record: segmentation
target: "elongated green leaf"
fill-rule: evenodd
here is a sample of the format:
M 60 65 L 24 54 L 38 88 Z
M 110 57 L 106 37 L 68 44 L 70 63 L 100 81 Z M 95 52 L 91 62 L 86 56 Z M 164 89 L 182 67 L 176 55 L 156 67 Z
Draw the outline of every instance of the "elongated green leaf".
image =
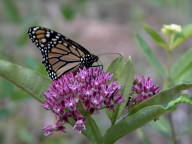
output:
M 14 88 L 14 86 L 8 81 L 4 79 L 0 79 L 0 85 L 1 89 L 0 94 L 0 99 L 12 96 L 12 94 L 14 94 L 15 93 Z
M 181 56 L 172 67 L 171 70 L 171 76 L 173 80 L 177 80 L 178 79 L 190 69 L 191 69 L 192 65 L 192 48 L 190 49 Z
M 121 73 L 122 73 L 123 70 L 125 65 L 125 61 L 124 61 L 122 56 L 117 57 L 115 60 L 112 61 L 107 70 L 107 72 L 109 72 L 113 74 L 113 80 L 118 81 L 119 78 Z M 112 121 L 113 117 L 112 119 L 113 116 L 113 113 L 107 109 L 106 108 L 106 113 L 109 119 Z
M 87 130 L 83 131 L 83 134 L 89 138 L 93 143 L 98 144 L 102 144 L 103 142 L 103 136 L 102 136 L 100 131 L 94 119 L 89 116 L 88 115 L 86 122 L 86 129 Z
M 192 24 L 188 24 L 190 25 L 186 25 L 186 26 L 182 28 L 182 32 L 176 36 L 175 40 L 174 41 L 173 48 L 177 47 L 185 41 L 191 37 L 192 37 Z
M 75 17 L 77 12 L 73 7 L 69 6 L 65 6 L 61 7 L 61 10 L 63 15 L 66 20 L 73 20 Z
M 17 22 L 21 22 L 22 19 L 20 14 L 16 6 L 15 5 L 13 0 L 5 0 L 1 1 L 3 2 L 6 12 L 11 20 L 14 20 L 12 21 L 19 23 Z
M 25 43 L 26 44 L 28 40 L 28 36 L 26 32 L 27 30 L 26 31 L 22 33 L 19 37 L 16 42 L 19 48 L 23 48 L 22 45 L 23 47 Z
M 189 95 L 186 94 L 184 94 L 174 100 L 170 101 L 168 104 L 167 108 L 170 108 L 176 105 L 177 104 L 181 103 L 185 103 L 191 105 L 192 105 L 192 98 L 191 100 L 192 96 L 191 98 Z
M 180 103 L 187 103 L 191 105 L 191 99 L 188 99 L 190 98 L 186 96 L 182 96 L 174 100 L 164 107 L 163 105 L 155 105 L 147 106 L 141 109 L 135 113 L 131 115 L 129 115 L 124 119 L 118 122 L 118 123 L 107 130 L 104 136 L 104 143 L 108 144 L 112 144 L 120 138 L 130 133 L 138 128 L 142 126 L 148 122 L 155 119 L 166 112 L 167 112 Z M 177 90 L 182 89 L 182 87 L 181 87 Z
M 155 106 L 150 106 L 145 108 L 130 116 L 129 116 L 122 120 L 118 123 L 112 127 L 107 130 L 104 136 L 104 143 L 108 144 L 112 144 L 120 138 L 128 134 L 133 131 L 142 126 L 148 122 L 158 117 L 165 112 L 166 112 L 166 109 L 161 106 L 157 105 L 153 105 Z
M 146 57 L 148 61 L 154 68 L 157 73 L 163 78 L 167 77 L 166 76 L 166 74 L 162 66 L 157 58 L 153 53 L 151 49 L 141 36 L 138 34 L 136 36 L 139 49 L 143 52 Z
M 187 67 L 185 72 L 184 70 L 184 74 L 183 72 L 182 76 L 179 77 L 179 79 L 173 79 L 176 81 L 174 82 L 178 84 L 187 83 L 192 83 L 192 76 L 191 78 L 192 70 L 192 66 L 191 68 L 189 64 L 189 66 L 190 68 Z
M 188 79 L 185 79 L 186 75 L 191 74 L 192 70 L 192 62 L 188 64 L 183 70 L 184 71 L 179 71 L 181 72 L 177 74 L 179 75 L 176 75 L 173 79 L 176 83 L 180 81 L 182 79 L 184 79 L 188 81 L 188 82 L 192 82 L 191 78 L 192 79 L 190 76 Z
M 171 136 L 171 128 L 170 124 L 167 119 L 163 116 L 162 116 L 160 117 L 159 117 L 157 121 L 154 121 L 150 122 L 151 127 L 152 127 L 157 131 L 166 136 L 169 137 Z
M 119 118 L 126 106 L 129 96 L 129 95 L 131 92 L 131 88 L 134 78 L 134 71 L 135 73 L 133 66 L 131 58 L 129 58 L 129 59 L 120 75 L 119 79 L 118 77 L 118 82 L 121 84 L 122 88 L 122 94 L 124 98 L 124 102 L 120 104 L 118 108 L 113 113 L 112 123 L 116 123 L 114 122 Z
M 4 60 L 0 60 L 0 76 L 10 81 L 17 86 L 22 89 L 26 92 L 33 96 L 34 98 L 41 102 L 43 102 L 43 98 L 42 93 L 46 91 L 50 82 L 50 80 L 46 77 L 39 74 L 27 68 L 14 64 Z
M 143 143 L 144 144 L 151 144 L 151 143 L 148 136 L 146 136 L 146 135 L 142 129 L 140 128 L 139 127 L 136 131 L 138 137 Z
M 107 70 L 107 72 L 113 73 L 113 79 L 116 80 L 117 80 L 120 74 L 124 67 L 125 63 L 122 56 L 117 57 L 115 60 L 112 61 Z
M 166 49 L 167 51 L 168 49 L 168 48 L 167 44 L 159 34 L 152 29 L 146 25 L 144 25 L 144 28 L 145 30 L 157 44 L 162 47 Z
M 130 115 L 136 112 L 145 107 L 155 105 L 161 105 L 165 107 L 166 107 L 171 100 L 173 100 L 178 97 L 180 93 L 184 90 L 186 90 L 192 88 L 192 83 L 187 84 L 187 83 L 185 84 L 181 84 L 163 91 L 156 95 L 144 101 L 129 109 L 129 113 Z

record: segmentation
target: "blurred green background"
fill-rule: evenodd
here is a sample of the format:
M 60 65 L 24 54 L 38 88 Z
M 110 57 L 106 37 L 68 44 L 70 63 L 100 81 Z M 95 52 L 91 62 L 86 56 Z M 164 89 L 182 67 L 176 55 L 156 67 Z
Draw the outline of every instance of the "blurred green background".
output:
M 5 59 L 32 69 L 41 73 L 47 75 L 41 62 L 41 56 L 39 50 L 32 44 L 27 35 L 27 31 L 30 26 L 38 25 L 53 29 L 76 41 L 95 54 L 100 54 L 106 52 L 118 52 L 127 58 L 129 54 L 133 59 L 137 73 L 143 74 L 147 76 L 152 76 L 161 86 L 161 81 L 138 50 L 135 40 L 135 33 L 140 32 L 149 43 L 158 57 L 163 64 L 165 55 L 163 51 L 143 32 L 143 24 L 147 24 L 159 32 L 163 24 L 167 24 L 174 23 L 183 25 L 192 23 L 192 0 L 186 0 L 125 0 L 61 0 L 0 0 L 0 58 Z M 0 78 L 0 143 L 5 144 L 85 144 L 89 143 L 84 136 L 73 131 L 70 125 L 67 129 L 67 133 L 58 133 L 48 137 L 44 137 L 41 128 L 46 124 L 50 124 L 54 122 L 54 117 L 48 112 L 41 108 L 39 103 L 31 97 L 4 79 Z M 170 129 L 166 120 L 162 117 L 157 122 L 153 122 L 131 134 L 118 141 L 117 144 L 121 144 L 130 143 L 139 144 L 143 143 L 148 144 L 165 144 L 169 143 L 168 137 Z M 192 116 L 191 108 L 184 105 L 180 105 L 178 110 L 173 113 L 175 121 L 176 130 L 184 135 L 180 139 L 181 144 L 191 144 L 192 140 L 192 135 L 188 132 L 192 131 L 192 123 L 190 123 Z M 105 70 L 115 56 L 111 56 L 107 55 L 100 58 L 104 64 Z M 105 127 L 109 121 L 101 114 L 95 118 L 101 123 L 100 127 Z M 190 40 L 181 48 L 176 50 L 175 55 L 175 59 L 182 52 L 190 47 Z M 14 71 L 11 73 L 14 75 Z

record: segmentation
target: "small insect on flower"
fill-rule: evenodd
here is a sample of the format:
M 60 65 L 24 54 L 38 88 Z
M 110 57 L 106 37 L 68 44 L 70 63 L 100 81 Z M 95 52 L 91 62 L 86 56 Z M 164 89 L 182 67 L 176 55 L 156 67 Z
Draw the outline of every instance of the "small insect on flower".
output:
M 135 79 L 133 83 L 132 88 L 133 98 L 131 98 L 131 102 L 136 103 L 138 103 L 154 95 L 159 93 L 160 91 L 159 86 L 155 85 L 153 82 L 151 77 L 144 78 L 146 77 L 139 75 L 135 78 Z
M 45 132 L 45 135 L 49 135 L 53 133 L 53 131 L 64 131 L 64 123 L 67 123 L 69 119 L 74 121 L 73 129 L 79 132 L 86 129 L 85 122 L 86 124 L 86 117 L 83 112 L 88 112 L 89 114 L 93 114 L 98 113 L 100 109 L 105 108 L 112 110 L 116 104 L 123 102 L 123 98 L 119 91 L 121 87 L 118 83 L 112 80 L 112 73 L 106 73 L 101 69 L 97 67 L 92 67 L 90 68 L 85 68 L 81 69 L 76 73 L 69 73 L 64 75 L 59 79 L 52 82 L 49 87 L 48 91 L 44 93 L 45 98 L 45 102 L 43 105 L 44 108 L 53 112 L 57 119 L 55 126 L 49 126 L 44 128 Z

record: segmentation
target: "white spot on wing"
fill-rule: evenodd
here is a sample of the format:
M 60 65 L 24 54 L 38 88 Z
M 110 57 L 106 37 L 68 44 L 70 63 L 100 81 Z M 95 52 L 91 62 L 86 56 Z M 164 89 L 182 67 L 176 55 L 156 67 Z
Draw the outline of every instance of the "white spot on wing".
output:
M 41 39 L 41 42 L 45 43 L 46 41 L 45 37 L 44 39 Z

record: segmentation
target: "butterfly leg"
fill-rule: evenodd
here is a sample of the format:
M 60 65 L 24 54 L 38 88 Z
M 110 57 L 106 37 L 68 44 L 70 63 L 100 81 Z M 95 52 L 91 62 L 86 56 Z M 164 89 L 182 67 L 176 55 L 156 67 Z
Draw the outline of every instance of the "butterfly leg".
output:
M 103 69 L 103 65 L 96 65 L 94 66 L 90 66 L 93 67 L 98 67 L 102 69 Z

